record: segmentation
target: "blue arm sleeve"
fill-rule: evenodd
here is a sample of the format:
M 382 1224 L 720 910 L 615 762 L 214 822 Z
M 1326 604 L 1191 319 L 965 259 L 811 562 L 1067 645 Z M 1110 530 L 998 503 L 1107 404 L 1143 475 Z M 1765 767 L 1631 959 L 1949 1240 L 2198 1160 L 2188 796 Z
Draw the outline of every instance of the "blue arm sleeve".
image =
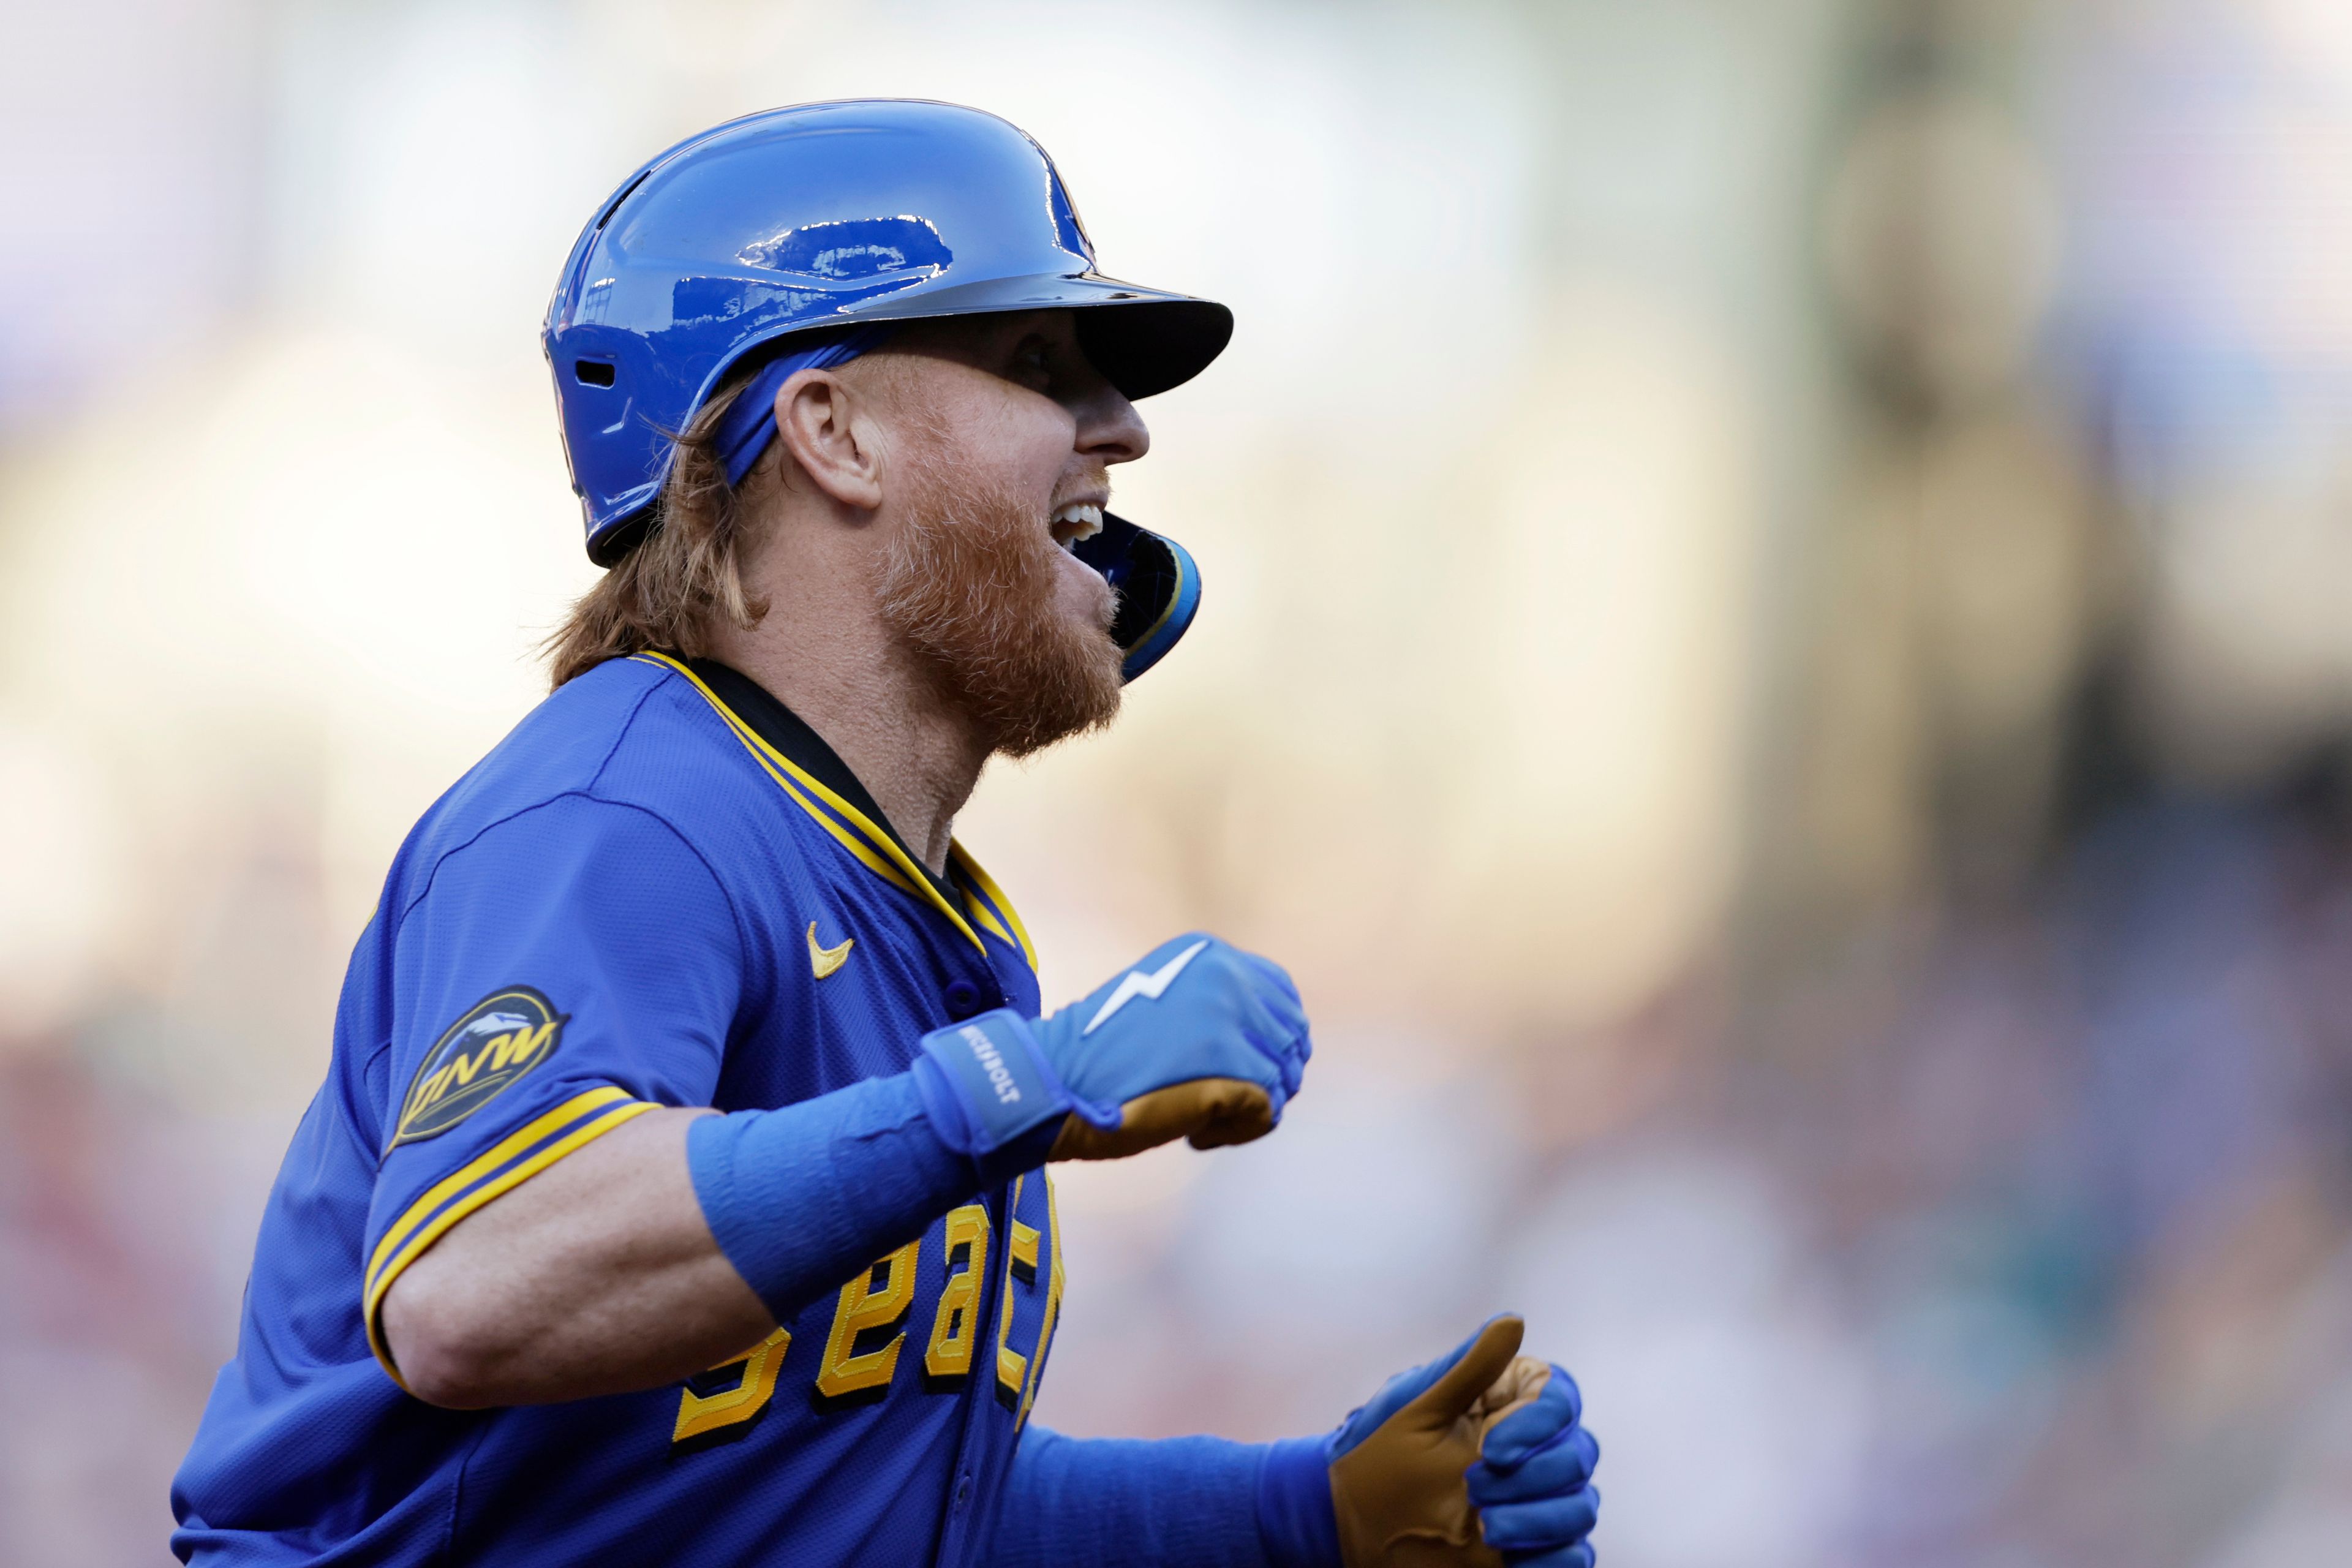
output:
M 1045 1125 L 988 1157 L 976 1159 L 942 1141 L 912 1072 L 869 1080 L 773 1110 L 740 1112 L 699 1120 L 688 1131 L 688 1164 L 697 1197 L 721 1251 L 780 1322 L 855 1274 L 860 1265 L 918 1237 L 930 1222 L 1007 1173 L 1041 1164 L 1059 1125 Z
M 1072 1563 L 1118 1563 L 1145 1568 L 1340 1568 L 1337 1533 L 1329 1500 L 1326 1439 L 1318 1436 L 1255 1447 L 1202 1436 L 1160 1440 L 1074 1439 L 1032 1424 L 1022 1436 L 1002 1503 L 987 1568 L 1062 1568 Z

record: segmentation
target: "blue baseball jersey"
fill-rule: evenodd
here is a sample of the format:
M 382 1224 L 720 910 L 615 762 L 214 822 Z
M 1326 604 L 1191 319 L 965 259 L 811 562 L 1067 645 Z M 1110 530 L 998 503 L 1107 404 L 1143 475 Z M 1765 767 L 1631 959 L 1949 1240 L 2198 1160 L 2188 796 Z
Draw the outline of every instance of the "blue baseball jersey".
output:
M 907 1068 L 925 1032 L 998 1005 L 1038 1014 L 1034 953 L 1013 907 L 959 847 L 943 879 L 916 861 L 824 742 L 759 686 L 725 667 L 650 654 L 610 661 L 558 689 L 431 808 L 401 848 L 343 984 L 328 1078 L 301 1122 L 266 1207 L 234 1357 L 222 1373 L 173 1492 L 181 1559 L 215 1564 L 637 1562 L 958 1564 L 976 1560 L 1059 1314 L 1063 1272 L 1050 1187 L 1040 1171 L 958 1208 L 722 1366 L 664 1389 L 556 1405 L 457 1412 L 430 1406 L 404 1391 L 378 1323 L 384 1293 L 416 1258 L 465 1216 L 654 1106 L 770 1109 Z

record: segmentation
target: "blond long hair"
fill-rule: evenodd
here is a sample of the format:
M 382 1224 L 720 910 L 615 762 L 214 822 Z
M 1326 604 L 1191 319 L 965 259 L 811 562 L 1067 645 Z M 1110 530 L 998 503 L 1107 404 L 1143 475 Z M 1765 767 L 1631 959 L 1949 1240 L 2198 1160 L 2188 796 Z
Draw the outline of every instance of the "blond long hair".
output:
M 694 658 L 709 651 L 709 632 L 718 616 L 740 629 L 756 625 L 767 607 L 750 595 L 743 579 L 750 538 L 743 502 L 727 479 L 715 438 L 718 425 L 742 388 L 740 380 L 716 393 L 674 438 L 674 457 L 645 536 L 572 605 L 563 621 L 541 645 L 551 665 L 551 688 L 557 688 L 610 658 L 658 648 Z

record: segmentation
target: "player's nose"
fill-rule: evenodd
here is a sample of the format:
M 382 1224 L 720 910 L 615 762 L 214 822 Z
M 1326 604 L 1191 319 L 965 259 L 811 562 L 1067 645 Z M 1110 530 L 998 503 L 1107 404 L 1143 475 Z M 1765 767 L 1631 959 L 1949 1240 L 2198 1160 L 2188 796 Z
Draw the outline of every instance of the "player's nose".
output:
M 1079 455 L 1101 465 L 1134 461 L 1147 454 L 1150 444 L 1150 432 L 1133 404 L 1109 382 L 1097 376 L 1073 410 L 1077 418 L 1074 447 Z

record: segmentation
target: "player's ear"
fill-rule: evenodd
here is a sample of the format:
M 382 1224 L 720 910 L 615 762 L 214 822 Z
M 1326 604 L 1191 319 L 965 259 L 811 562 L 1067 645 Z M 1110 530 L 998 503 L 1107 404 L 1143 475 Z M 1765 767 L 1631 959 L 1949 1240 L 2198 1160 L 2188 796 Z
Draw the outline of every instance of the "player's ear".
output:
M 804 370 L 791 376 L 776 392 L 775 422 L 783 450 L 822 494 L 846 506 L 868 512 L 881 506 L 881 465 L 877 426 L 850 386 L 826 370 Z

